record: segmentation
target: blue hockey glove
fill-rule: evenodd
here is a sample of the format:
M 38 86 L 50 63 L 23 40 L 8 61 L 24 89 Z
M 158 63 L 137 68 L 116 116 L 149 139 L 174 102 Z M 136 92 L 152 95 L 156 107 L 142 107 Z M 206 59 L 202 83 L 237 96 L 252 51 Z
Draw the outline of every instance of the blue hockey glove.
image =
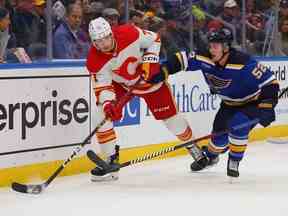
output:
M 169 75 L 174 74 L 181 71 L 185 70 L 187 66 L 185 64 L 184 58 L 188 58 L 186 57 L 187 53 L 185 52 L 177 52 L 167 57 L 167 61 L 161 64 L 160 71 L 161 72 L 157 74 L 148 81 L 148 82 L 153 83 L 158 83 L 167 80 Z
M 260 111 L 260 117 L 259 122 L 262 126 L 266 127 L 270 125 L 276 118 L 275 111 L 274 109 L 278 102 L 278 98 L 279 86 L 278 82 L 271 82 L 273 83 L 262 87 L 260 96 L 259 98 L 260 102 L 257 106 Z
M 259 122 L 263 127 L 267 127 L 268 126 L 274 121 L 275 121 L 276 117 L 274 108 L 275 106 L 275 102 L 271 99 L 266 99 L 268 100 L 263 100 L 259 105 L 258 103 L 258 107 L 260 111 L 260 115 Z

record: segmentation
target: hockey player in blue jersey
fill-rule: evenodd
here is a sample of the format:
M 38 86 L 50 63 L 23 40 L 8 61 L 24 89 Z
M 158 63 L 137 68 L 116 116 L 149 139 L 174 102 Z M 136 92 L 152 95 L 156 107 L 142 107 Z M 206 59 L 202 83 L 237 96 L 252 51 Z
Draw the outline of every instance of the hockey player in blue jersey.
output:
M 221 99 L 221 105 L 214 119 L 212 133 L 216 133 L 246 122 L 257 119 L 262 126 L 266 127 L 275 120 L 275 113 L 274 108 L 278 102 L 278 97 L 279 85 L 271 70 L 259 63 L 249 55 L 239 51 L 231 47 L 233 37 L 229 29 L 224 28 L 208 33 L 208 50 L 199 52 L 179 52 L 174 54 L 168 58 L 166 63 L 161 66 L 161 73 L 154 77 L 153 82 L 158 82 L 165 79 L 171 74 L 181 71 L 190 71 L 201 70 L 210 89 L 212 94 L 217 94 Z M 191 171 L 199 171 L 209 166 L 215 165 L 219 160 L 219 154 L 224 153 L 229 150 L 229 154 L 227 166 L 227 175 L 233 177 L 239 177 L 239 163 L 242 159 L 247 146 L 249 133 L 254 126 L 250 126 L 237 130 L 232 131 L 228 134 L 213 137 L 210 141 L 207 149 L 203 150 L 201 157 L 191 164 Z

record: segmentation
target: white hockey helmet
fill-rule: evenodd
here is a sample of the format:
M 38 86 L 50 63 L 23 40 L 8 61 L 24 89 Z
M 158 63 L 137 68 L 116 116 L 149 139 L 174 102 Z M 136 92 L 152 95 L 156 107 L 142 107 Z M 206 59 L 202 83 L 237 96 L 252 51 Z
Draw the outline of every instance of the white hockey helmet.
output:
M 89 27 L 89 34 L 92 41 L 96 40 L 101 39 L 109 35 L 110 34 L 112 34 L 112 30 L 110 25 L 104 18 L 100 17 L 95 19 L 91 21 L 90 20 Z

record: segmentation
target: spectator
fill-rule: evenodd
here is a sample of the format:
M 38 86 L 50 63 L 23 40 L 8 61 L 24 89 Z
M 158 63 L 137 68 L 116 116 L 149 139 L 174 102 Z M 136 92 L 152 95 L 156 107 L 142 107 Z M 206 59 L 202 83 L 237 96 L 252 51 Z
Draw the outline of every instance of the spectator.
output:
M 143 29 L 144 28 L 143 15 L 144 13 L 142 11 L 136 10 L 131 10 L 130 13 L 130 23 L 131 23 L 138 27 Z
M 83 12 L 83 14 L 87 13 L 88 9 L 90 4 L 89 5 L 89 0 L 73 0 L 75 1 L 70 3 L 73 4 L 71 3 L 76 4 L 78 4 L 81 8 L 82 6 Z
M 46 43 L 46 22 L 44 14 L 45 0 L 36 0 L 32 2 L 29 0 L 25 0 L 18 2 L 17 8 L 13 18 L 13 24 L 12 28 L 15 34 L 17 41 L 17 46 L 19 47 L 28 48 L 30 44 L 34 42 Z
M 157 16 L 155 16 L 155 13 L 151 11 L 149 11 L 149 10 L 144 13 L 143 14 L 143 18 L 142 16 L 143 22 L 143 29 L 151 30 L 151 27 L 156 31 L 154 27 L 153 26 L 161 25 L 161 23 L 165 20 Z
M 27 54 L 32 57 L 31 58 L 33 62 L 42 62 L 47 60 L 47 46 L 45 44 L 41 43 L 32 43 L 27 50 Z
M 263 30 L 263 29 L 265 25 L 264 19 L 263 18 L 261 14 L 259 13 L 253 13 L 248 16 L 247 21 L 248 27 L 257 31 L 259 30 Z
M 82 23 L 83 11 L 82 7 L 77 4 L 72 4 L 67 7 L 67 13 L 65 19 L 56 30 L 53 36 L 54 58 L 63 59 L 74 59 L 85 58 L 88 52 L 89 46 L 89 42 L 86 36 L 86 33 L 80 28 Z
M 118 8 L 120 4 L 122 5 L 123 3 L 123 6 L 125 1 L 121 0 L 93 0 L 95 1 L 103 3 L 105 8 Z M 129 7 L 131 4 L 131 0 L 129 0 Z
M 66 13 L 66 9 L 63 3 L 61 2 L 63 1 L 58 0 L 53 4 L 52 9 L 52 28 L 54 33 L 56 30 L 62 22 L 64 18 Z
M 106 8 L 116 8 L 120 15 L 120 23 L 122 23 L 126 20 L 124 20 L 125 16 L 125 1 L 121 0 L 118 0 L 117 3 L 118 4 L 106 4 L 104 3 Z M 130 9 L 133 10 L 135 8 L 134 3 L 134 1 L 132 0 L 128 0 L 128 4 Z M 114 2 L 111 0 L 107 1 L 104 2 Z
M 54 17 L 57 21 L 61 20 L 65 17 L 66 9 L 62 2 L 59 0 L 55 2 L 52 7 L 52 12 Z
M 88 28 L 90 21 L 101 16 L 102 16 L 102 12 L 104 8 L 104 6 L 102 2 L 92 2 L 92 3 L 88 5 L 86 10 L 82 12 L 84 12 L 83 19 L 81 27 L 82 29 L 86 34 L 87 41 L 88 39 L 89 41 L 88 37 L 89 38 L 88 32 Z
M 0 6 L 1 8 L 5 8 L 6 4 L 6 0 L 0 0 Z
M 224 7 L 223 12 L 221 16 L 221 17 L 223 20 L 232 24 L 234 21 L 235 23 L 235 19 L 238 18 L 239 14 L 239 7 L 236 1 L 234 0 L 228 0 L 224 3 Z
M 46 38 L 47 34 L 46 30 L 47 26 L 45 14 L 46 3 L 45 0 L 34 0 L 34 14 L 37 18 L 36 19 L 38 28 L 37 38 L 35 42 L 37 42 L 41 43 L 46 44 Z
M 13 17 L 15 10 L 17 7 L 18 0 L 8 0 L 10 1 L 6 1 L 6 3 L 5 8 L 8 9 L 11 21 L 12 22 Z
M 254 13 L 256 9 L 255 0 L 246 0 L 246 14 L 250 14 Z
M 242 27 L 241 23 L 240 10 L 239 6 L 235 0 L 226 0 L 223 6 L 224 7 L 223 12 L 220 16 L 220 18 L 227 22 L 231 24 L 236 28 L 236 32 L 241 32 Z M 236 37 L 237 35 L 236 39 L 238 43 L 241 41 L 241 37 L 240 39 L 241 34 L 237 34 Z
M 253 53 L 258 55 L 261 54 L 265 39 L 265 21 L 261 13 L 253 13 L 249 15 L 246 22 L 247 26 L 246 32 L 247 44 L 247 48 L 250 53 Z
M 204 4 L 205 4 L 209 13 L 215 16 L 219 15 L 223 10 L 223 8 L 224 2 L 227 0 L 204 0 Z
M 281 0 L 280 3 L 280 18 L 287 17 L 288 17 L 288 0 Z
M 282 49 L 282 52 L 286 55 L 288 55 L 288 19 L 287 17 L 283 17 L 280 21 L 279 26 L 279 31 L 281 32 L 282 46 L 281 45 Z
M 102 13 L 102 15 L 105 19 L 106 20 L 107 20 L 112 27 L 114 26 L 118 26 L 119 24 L 120 15 L 118 11 L 116 9 L 112 8 L 105 8 Z
M 163 6 L 161 0 L 149 0 L 148 3 L 149 1 L 148 6 L 149 8 L 147 12 L 150 13 L 154 14 L 152 15 L 154 16 L 163 17 L 165 14 L 165 10 L 164 12 Z
M 222 22 L 219 20 L 215 20 L 217 19 L 213 20 L 212 20 L 208 22 L 207 27 L 208 32 L 218 30 L 224 27 Z
M 170 24 L 170 22 L 165 22 L 160 28 L 158 31 L 159 34 L 161 38 L 161 44 L 160 56 L 162 59 L 166 59 L 169 54 L 169 53 L 173 53 L 179 51 L 180 49 L 176 43 L 175 44 L 175 40 L 173 37 L 173 33 L 176 28 L 176 24 L 172 27 Z
M 0 63 L 4 63 L 5 55 L 6 54 L 6 50 L 10 36 L 9 35 L 9 31 L 10 19 L 9 15 L 8 10 L 1 8 L 0 9 Z
M 182 31 L 177 24 L 177 23 L 172 20 L 168 20 L 168 21 L 163 23 L 162 27 L 159 29 L 158 33 L 160 34 L 162 43 L 161 50 L 161 56 L 162 58 L 166 58 L 169 54 L 169 53 L 173 53 L 181 50 L 185 50 L 189 49 L 189 32 L 185 31 Z
M 88 5 L 88 10 L 86 12 L 86 16 L 88 20 L 92 20 L 101 16 L 102 14 L 103 9 L 104 11 L 104 4 L 101 2 L 91 2 L 89 6 Z
M 15 48 L 16 44 L 15 38 L 13 34 L 9 32 L 10 18 L 8 10 L 4 8 L 0 8 L 0 63 L 5 63 L 6 60 L 7 48 Z

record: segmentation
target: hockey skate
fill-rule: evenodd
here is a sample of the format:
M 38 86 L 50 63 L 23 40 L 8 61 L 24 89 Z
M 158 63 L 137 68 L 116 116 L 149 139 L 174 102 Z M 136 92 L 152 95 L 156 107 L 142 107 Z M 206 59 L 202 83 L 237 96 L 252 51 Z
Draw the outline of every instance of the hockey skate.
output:
M 192 145 L 187 148 L 190 154 L 194 159 L 195 160 L 190 166 L 191 170 L 193 171 L 197 171 L 204 170 L 202 169 L 209 167 L 207 166 L 212 166 L 217 163 L 218 163 L 219 159 L 218 157 L 211 159 L 206 156 L 205 151 L 205 147 L 202 148 L 202 150 L 196 145 Z
M 203 157 L 203 158 L 198 161 L 195 161 L 190 165 L 191 171 L 196 172 L 196 171 L 200 171 L 204 169 L 209 168 L 215 165 L 219 162 L 219 156 L 218 156 L 214 158 L 209 158 L 206 156 Z
M 239 177 L 239 170 L 238 172 L 239 165 L 239 161 L 235 160 L 234 160 L 229 157 L 227 165 L 227 176 L 232 177 Z
M 119 176 L 118 177 L 119 167 L 119 146 L 116 146 L 116 153 L 108 158 L 107 163 L 111 166 L 112 170 L 114 166 L 115 167 L 115 171 L 111 172 L 108 172 L 101 167 L 99 166 L 91 170 L 91 181 L 96 182 L 109 181 L 113 181 L 118 180 Z

